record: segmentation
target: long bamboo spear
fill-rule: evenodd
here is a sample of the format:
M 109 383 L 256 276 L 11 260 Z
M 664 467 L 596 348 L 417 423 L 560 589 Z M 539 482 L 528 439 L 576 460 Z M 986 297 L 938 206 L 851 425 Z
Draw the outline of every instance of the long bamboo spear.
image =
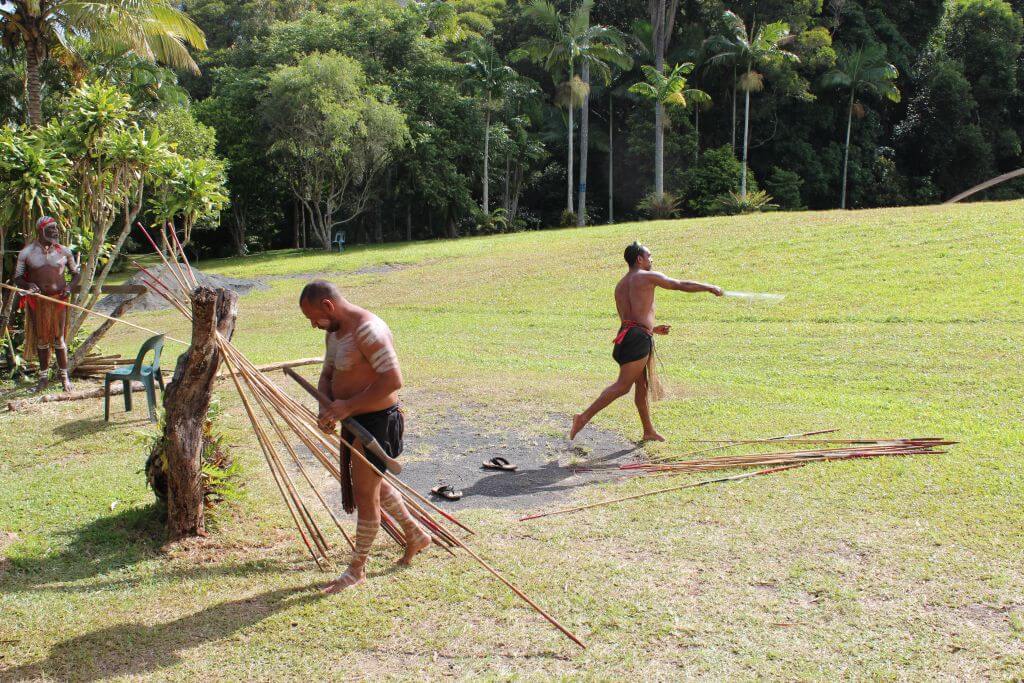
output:
M 188 343 L 167 334 L 158 332 L 149 328 L 129 322 L 119 318 L 115 318 L 83 307 L 78 305 L 35 292 L 31 292 L 5 283 L 0 283 L 0 287 L 16 292 L 24 296 L 32 296 L 78 310 L 82 311 L 88 314 L 118 323 L 119 323 L 156 335 L 164 334 L 164 338 L 188 346 Z
M 743 441 L 731 441 L 722 445 L 715 446 L 685 453 L 675 456 L 664 456 L 658 459 L 688 457 L 715 451 L 728 449 L 741 444 L 748 444 L 765 443 L 775 441 L 784 441 L 788 439 L 832 433 L 839 430 L 833 428 L 808 432 L 797 434 L 792 434 L 762 439 Z M 627 469 L 624 465 L 623 469 Z
M 781 466 L 725 477 L 700 481 L 678 486 L 666 488 L 634 495 L 601 501 L 587 505 L 564 509 L 522 517 L 519 521 L 526 521 L 551 516 L 571 513 L 617 503 L 665 493 L 703 486 L 716 483 L 738 480 L 777 472 L 804 466 L 805 462 Z

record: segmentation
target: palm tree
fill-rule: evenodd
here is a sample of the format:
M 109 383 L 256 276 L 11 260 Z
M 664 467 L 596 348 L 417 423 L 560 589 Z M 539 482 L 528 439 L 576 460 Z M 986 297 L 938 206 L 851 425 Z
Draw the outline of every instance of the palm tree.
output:
M 26 58 L 26 82 L 29 123 L 35 127 L 42 124 L 40 67 L 49 54 L 68 65 L 81 63 L 74 44 L 79 40 L 86 40 L 97 46 L 113 52 L 132 52 L 152 61 L 197 72 L 198 68 L 188 51 L 187 45 L 204 50 L 206 46 L 204 34 L 172 0 L 6 0 L 0 7 L 0 33 L 4 46 L 11 51 L 23 47 Z
M 647 65 L 641 67 L 645 79 L 628 88 L 630 92 L 653 100 L 659 105 L 673 105 L 684 109 L 710 102 L 710 96 L 702 90 L 695 88 L 688 88 L 686 76 L 694 70 L 694 63 L 687 62 L 673 66 L 666 75 L 655 68 Z M 656 135 L 655 160 L 655 196 L 659 197 L 663 195 L 664 161 L 663 145 L 659 148 L 657 141 L 659 136 Z M 659 192 L 659 179 L 662 184 Z
M 780 47 L 790 38 L 788 23 L 776 22 L 760 25 L 755 22 L 748 28 L 740 17 L 731 11 L 726 11 L 723 15 L 726 32 L 709 40 L 708 46 L 712 53 L 709 63 L 729 62 L 743 70 L 738 80 L 738 87 L 745 92 L 744 128 L 740 196 L 746 198 L 747 165 L 749 145 L 749 129 L 750 93 L 763 89 L 764 76 L 755 69 L 764 65 L 771 65 L 786 61 L 799 62 L 798 56 Z
M 584 107 L 584 120 L 589 124 L 586 112 L 590 87 L 589 80 L 591 73 L 607 83 L 611 80 L 611 65 L 629 68 L 632 62 L 624 47 L 624 36 L 617 30 L 599 25 L 590 25 L 589 16 L 594 0 L 583 0 L 577 8 L 567 16 L 562 14 L 547 0 L 535 0 L 524 10 L 545 32 L 546 36 L 532 38 L 513 54 L 542 64 L 556 82 L 556 103 L 566 107 L 568 113 L 567 198 L 567 211 L 573 212 L 574 142 L 574 109 Z M 585 209 L 586 155 L 581 150 L 580 207 L 576 223 L 581 225 Z M 586 130 L 581 130 L 581 148 L 585 150 L 588 144 L 589 125 Z M 577 66 L 581 67 L 585 79 L 576 75 Z
M 847 88 L 850 92 L 844 152 L 843 172 L 840 208 L 846 209 L 848 166 L 852 120 L 856 104 L 855 100 L 858 92 L 870 93 L 898 103 L 902 97 L 896 83 L 899 74 L 897 68 L 886 60 L 886 47 L 880 44 L 870 44 L 849 52 L 842 52 L 838 55 L 837 66 L 822 76 L 821 83 L 823 87 L 833 89 Z
M 480 99 L 485 118 L 484 135 L 482 211 L 489 215 L 489 165 L 491 117 L 496 108 L 500 107 L 503 94 L 517 78 L 516 72 L 510 67 L 503 64 L 495 48 L 481 39 L 473 43 L 461 54 L 467 74 L 464 85 Z
M 679 0 L 648 0 L 651 37 L 650 46 L 656 72 L 663 73 L 667 50 L 673 35 L 675 21 L 678 11 Z M 655 195 L 660 198 L 664 193 L 664 102 L 655 99 Z

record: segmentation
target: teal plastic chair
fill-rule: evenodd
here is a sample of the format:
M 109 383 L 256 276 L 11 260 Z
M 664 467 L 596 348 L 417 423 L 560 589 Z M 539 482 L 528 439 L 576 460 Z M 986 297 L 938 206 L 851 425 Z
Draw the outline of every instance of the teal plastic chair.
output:
M 162 393 L 165 388 L 159 363 L 164 341 L 164 335 L 157 335 L 147 340 L 142 346 L 133 365 L 119 368 L 105 374 L 104 383 L 105 411 L 105 420 L 109 422 L 110 402 L 110 386 L 115 381 L 121 381 L 123 386 L 124 403 L 126 412 L 130 412 L 132 408 L 132 381 L 139 381 L 144 385 L 151 422 L 157 422 L 156 411 L 156 399 L 155 384 L 159 385 Z M 144 364 L 145 357 L 151 352 L 155 353 L 151 364 Z

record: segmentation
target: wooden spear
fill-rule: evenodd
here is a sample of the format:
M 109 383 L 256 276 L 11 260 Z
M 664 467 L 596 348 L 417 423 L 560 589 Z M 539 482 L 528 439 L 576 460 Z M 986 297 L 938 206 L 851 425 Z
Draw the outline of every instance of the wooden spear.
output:
M 619 498 L 606 500 L 592 504 L 522 517 L 519 521 L 524 521 L 551 516 L 571 513 L 607 505 L 680 490 L 699 487 L 716 483 L 738 480 L 777 472 L 804 466 L 805 462 L 772 468 L 725 477 L 701 481 L 687 484 Z

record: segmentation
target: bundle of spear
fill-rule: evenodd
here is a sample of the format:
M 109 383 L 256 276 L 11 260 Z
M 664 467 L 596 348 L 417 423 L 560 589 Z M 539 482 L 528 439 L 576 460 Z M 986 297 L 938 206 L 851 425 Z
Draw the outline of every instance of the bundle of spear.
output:
M 801 467 L 810 463 L 880 457 L 943 454 L 946 450 L 936 450 L 957 443 L 933 437 L 885 439 L 858 439 L 806 438 L 834 433 L 836 429 L 829 429 L 762 439 L 746 439 L 711 441 L 702 441 L 717 445 L 676 456 L 664 456 L 654 461 L 622 464 L 610 468 L 628 471 L 639 476 L 672 475 L 684 473 L 755 467 L 766 468 L 751 472 L 688 483 L 638 494 L 601 501 L 596 503 L 522 517 L 520 521 L 571 513 L 650 496 L 775 473 Z M 720 456 L 692 460 L 695 455 L 741 446 L 761 445 L 778 443 L 843 444 L 835 447 Z
M 240 397 L 275 483 L 285 502 L 303 543 L 318 566 L 323 569 L 322 561 L 328 559 L 329 545 L 289 474 L 274 439 L 285 451 L 351 549 L 352 542 L 330 505 L 326 501 L 309 475 L 289 436 L 289 431 L 337 481 L 342 478 L 338 462 L 338 439 L 358 457 L 365 460 L 365 456 L 342 437 L 325 435 L 317 425 L 317 414 L 281 390 L 226 339 L 218 333 L 217 342 L 223 362 Z M 450 523 L 469 533 L 474 532 L 455 517 L 442 510 L 389 472 L 381 475 L 401 494 L 406 505 L 415 518 L 427 529 L 436 545 L 455 556 L 454 549 L 462 549 L 566 636 L 583 648 L 584 643 L 552 617 L 469 547 L 446 523 Z M 135 263 L 148 285 L 188 319 L 192 317 L 188 303 L 192 291 L 198 286 L 187 258 L 173 230 L 163 237 L 168 250 L 166 254 L 140 223 L 139 227 L 178 284 L 178 292 L 163 284 L 141 265 Z M 405 541 L 401 526 L 381 509 L 382 527 L 395 542 L 404 547 Z M 440 516 L 443 521 L 432 516 L 430 510 Z M 380 447 L 374 442 L 366 448 Z

